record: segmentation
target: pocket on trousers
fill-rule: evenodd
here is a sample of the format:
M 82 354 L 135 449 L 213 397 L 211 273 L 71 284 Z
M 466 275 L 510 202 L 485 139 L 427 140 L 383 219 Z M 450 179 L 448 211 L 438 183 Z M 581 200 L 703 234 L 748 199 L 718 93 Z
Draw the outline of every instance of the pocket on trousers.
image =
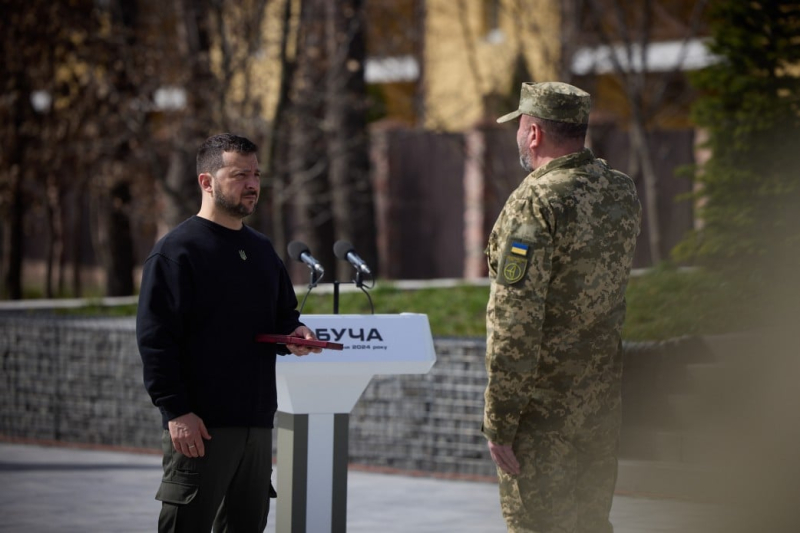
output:
M 168 481 L 163 479 L 155 497 L 157 501 L 178 505 L 184 505 L 190 503 L 194 498 L 198 492 L 200 479 L 198 473 L 184 472 L 178 472 Z

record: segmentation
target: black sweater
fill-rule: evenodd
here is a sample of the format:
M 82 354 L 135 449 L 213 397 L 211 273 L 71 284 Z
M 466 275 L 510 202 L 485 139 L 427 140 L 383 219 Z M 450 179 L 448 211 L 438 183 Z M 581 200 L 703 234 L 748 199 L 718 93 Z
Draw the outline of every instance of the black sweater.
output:
M 137 339 L 143 364 L 144 384 L 154 403 L 161 411 L 164 427 L 174 418 L 192 411 L 202 419 L 207 427 L 272 427 L 277 404 L 275 377 L 276 347 L 271 344 L 255 343 L 255 336 L 260 333 L 288 334 L 300 325 L 296 298 L 286 269 L 267 237 L 245 226 L 240 230 L 231 230 L 195 215 L 179 225 L 158 242 L 144 264 L 137 318 Z

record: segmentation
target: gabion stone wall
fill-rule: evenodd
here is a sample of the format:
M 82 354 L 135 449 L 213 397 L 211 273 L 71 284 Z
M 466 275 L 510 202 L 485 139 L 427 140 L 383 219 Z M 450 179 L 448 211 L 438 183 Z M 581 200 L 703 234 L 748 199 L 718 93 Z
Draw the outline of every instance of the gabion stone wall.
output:
M 141 363 L 136 345 L 134 318 L 112 319 L 31 318 L 0 316 L 0 436 L 153 449 L 160 448 L 160 416 L 143 389 Z M 364 465 L 447 473 L 492 475 L 494 471 L 480 430 L 485 372 L 483 366 L 484 340 L 435 339 L 437 362 L 428 375 L 375 376 L 350 416 L 350 462 Z
M 153 449 L 160 448 L 160 416 L 144 390 L 140 360 L 135 339 L 133 318 L 115 319 L 30 318 L 0 315 L 0 436 Z M 441 338 L 433 340 L 438 359 L 429 374 L 375 376 L 350 415 L 350 462 L 368 466 L 474 476 L 495 476 L 495 471 L 480 429 L 486 376 L 484 366 L 485 340 Z M 659 343 L 625 343 L 624 352 L 622 457 L 663 460 L 658 438 L 666 430 L 680 429 L 671 397 L 690 388 L 687 364 L 708 361 L 708 349 L 700 339 L 687 338 Z
M 467 475 L 495 475 L 495 468 L 489 456 L 485 439 L 480 432 L 486 376 L 484 365 L 485 342 L 481 339 L 440 339 L 434 341 L 437 361 L 429 373 L 421 376 L 375 376 L 350 416 L 350 452 L 352 462 L 410 470 Z
M 141 365 L 134 334 L 134 319 L 0 318 L 0 352 L 2 375 L 0 379 L 0 434 L 5 436 L 73 442 L 151 448 L 160 447 L 160 416 L 143 389 Z

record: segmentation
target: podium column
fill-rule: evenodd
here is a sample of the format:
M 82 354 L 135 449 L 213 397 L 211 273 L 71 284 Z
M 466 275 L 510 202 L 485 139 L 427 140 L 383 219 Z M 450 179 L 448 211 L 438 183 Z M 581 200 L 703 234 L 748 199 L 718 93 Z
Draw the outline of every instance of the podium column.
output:
M 346 532 L 348 444 L 349 415 L 374 375 L 399 374 L 426 374 L 437 360 L 426 314 L 403 314 L 398 315 L 307 315 L 302 318 L 319 339 L 330 339 L 343 344 L 343 350 L 298 357 L 279 357 L 276 363 L 276 383 L 278 398 L 277 503 L 276 533 L 337 533 Z
M 328 413 L 294 414 L 278 411 L 277 490 L 279 494 L 277 501 L 276 533 L 346 533 L 348 446 L 349 413 Z

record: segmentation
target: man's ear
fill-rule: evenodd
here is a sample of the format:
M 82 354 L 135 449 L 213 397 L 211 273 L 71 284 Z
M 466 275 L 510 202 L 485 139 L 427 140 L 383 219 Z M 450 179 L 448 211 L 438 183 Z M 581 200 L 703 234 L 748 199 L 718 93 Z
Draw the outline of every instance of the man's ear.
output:
M 201 188 L 205 192 L 212 192 L 213 190 L 212 182 L 213 178 L 210 173 L 202 173 L 198 175 L 198 182 Z
M 543 131 L 541 127 L 536 122 L 532 121 L 530 122 L 528 136 L 529 142 L 529 146 L 532 148 L 540 146 L 543 140 Z

